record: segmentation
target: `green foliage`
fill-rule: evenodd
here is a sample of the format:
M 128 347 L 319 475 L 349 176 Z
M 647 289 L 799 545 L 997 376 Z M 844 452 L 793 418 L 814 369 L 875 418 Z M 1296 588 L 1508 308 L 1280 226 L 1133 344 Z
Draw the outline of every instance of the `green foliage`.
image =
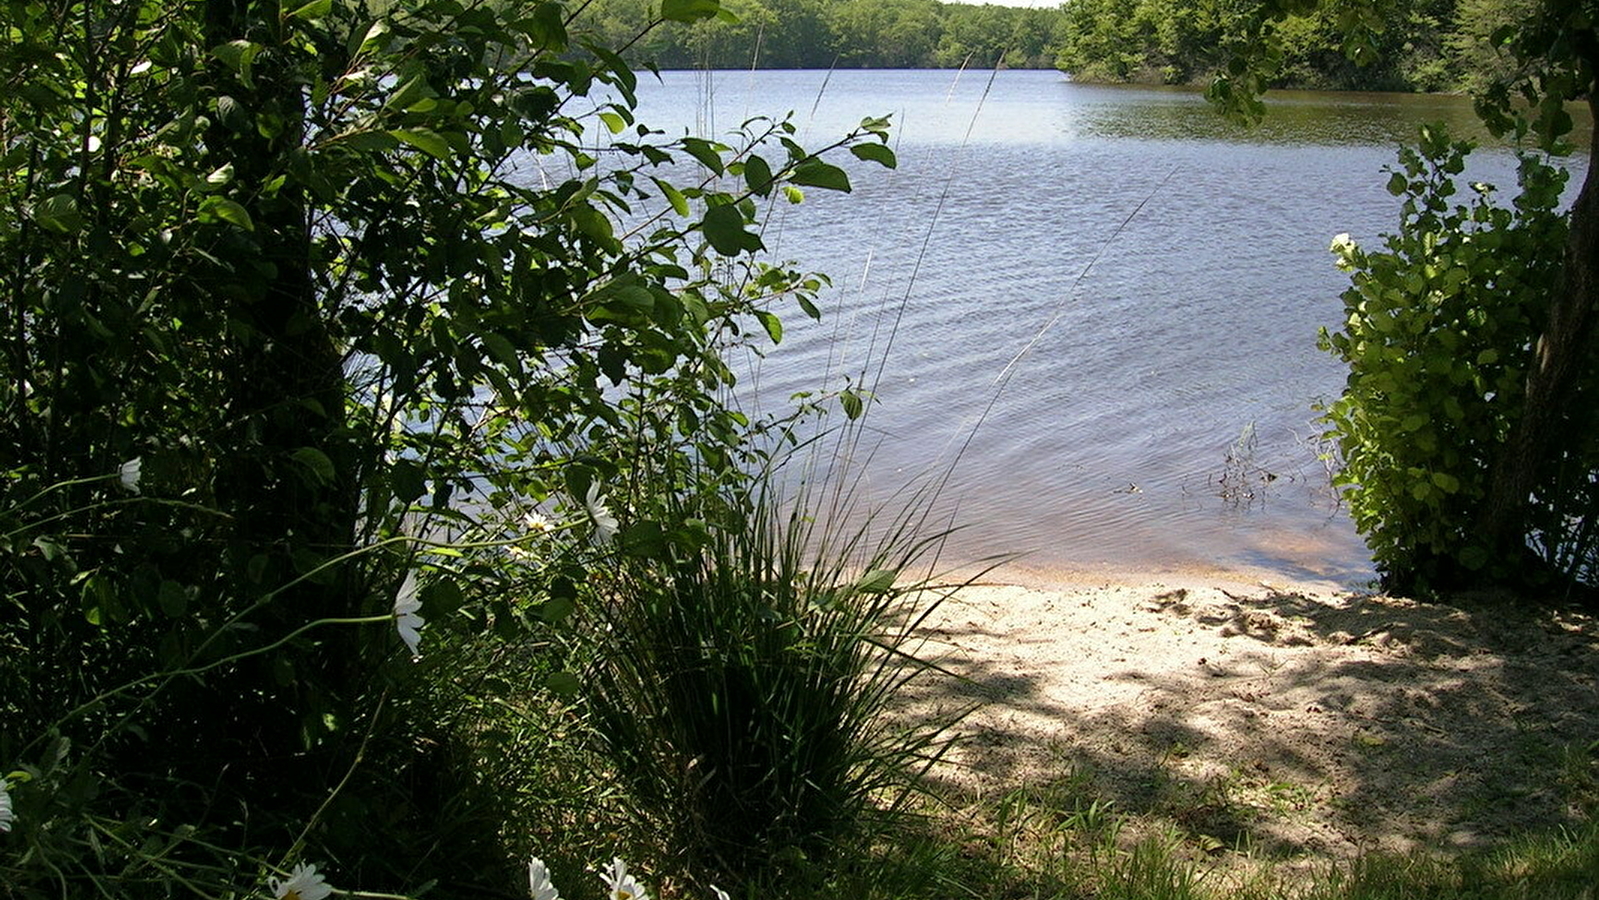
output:
M 1343 295 L 1346 317 L 1342 331 L 1322 334 L 1322 346 L 1351 367 L 1344 395 L 1324 411 L 1343 464 L 1336 483 L 1346 486 L 1352 516 L 1385 576 L 1403 586 L 1428 587 L 1451 571 L 1484 572 L 1520 561 L 1493 559 L 1472 530 L 1476 508 L 1486 494 L 1492 458 L 1520 412 L 1530 350 L 1539 333 L 1560 262 L 1567 224 L 1557 210 L 1567 173 L 1524 155 L 1519 172 L 1520 191 L 1511 207 L 1494 205 L 1492 188 L 1473 183 L 1470 204 L 1453 202 L 1469 148 L 1436 128 L 1423 128 L 1418 148 L 1404 148 L 1387 187 L 1404 201 L 1399 232 L 1386 238 L 1384 252 L 1365 252 L 1342 235 L 1334 244 L 1340 267 L 1352 272 L 1352 286 Z
M 769 880 L 785 863 L 820 858 L 872 815 L 897 809 L 914 775 L 932 760 L 937 734 L 948 722 L 928 722 L 904 733 L 882 718 L 896 691 L 926 667 L 908 653 L 912 632 L 941 596 L 911 574 L 939 544 L 939 535 L 923 536 L 916 513 L 848 527 L 848 505 L 781 503 L 763 487 L 749 507 L 735 498 L 713 497 L 681 510 L 680 520 L 705 522 L 700 549 L 663 559 L 623 558 L 611 577 L 591 579 L 584 637 L 593 652 L 585 679 L 594 726 L 646 819 L 656 825 L 674 859 L 696 876 L 743 884 Z
M 1514 79 L 1517 63 L 1501 42 L 1495 41 L 1493 37 L 1504 29 L 1529 20 L 1536 12 L 1540 0 L 1461 0 L 1456 9 L 1456 28 L 1445 37 L 1449 52 L 1461 60 L 1462 88 L 1474 95 L 1481 95 L 1496 83 Z
M 1062 14 L 1060 9 L 1032 9 L 919 0 L 732 0 L 724 5 L 731 16 L 686 25 L 675 23 L 648 33 L 632 45 L 631 57 L 665 68 L 827 68 L 834 67 L 901 68 L 992 67 L 1001 63 L 1012 68 L 1049 68 Z M 579 19 L 613 46 L 621 46 L 649 16 L 655 0 L 596 0 L 584 9 Z
M 1566 103 L 1592 97 L 1599 70 L 1599 5 L 1591 0 L 1548 0 L 1530 6 L 1505 0 L 1506 9 L 1488 8 L 1468 21 L 1479 33 L 1497 25 L 1488 35 L 1487 46 L 1492 49 L 1497 63 L 1484 70 L 1481 89 L 1474 96 L 1477 113 L 1495 134 L 1533 135 L 1544 149 L 1557 153 L 1568 152 L 1563 139 L 1574 127 Z
M 1295 18 L 1276 17 L 1296 4 L 1253 3 L 1225 0 L 1185 3 L 1174 0 L 1079 0 L 1065 7 L 1065 25 L 1055 64 L 1082 81 L 1201 84 L 1220 77 L 1229 90 L 1258 92 L 1268 86 L 1346 90 L 1448 90 L 1457 87 L 1464 69 L 1459 57 L 1466 52 L 1459 42 L 1449 40 L 1454 24 L 1454 0 L 1437 0 L 1416 4 L 1299 4 Z M 1228 69 L 1241 52 L 1248 53 L 1253 67 Z
M 676 460 L 695 459 L 702 482 L 739 484 L 760 427 L 721 402 L 733 377 L 721 355 L 731 344 L 780 338 L 779 298 L 812 312 L 822 278 L 758 261 L 760 201 L 793 179 L 840 189 L 839 171 L 796 142 L 789 122 L 756 119 L 728 143 L 668 139 L 634 121 L 635 74 L 615 53 L 571 28 L 567 5 L 408 0 L 292 5 L 214 0 L 189 3 L 19 2 L 0 4 L 1 209 L 0 471 L 0 767 L 31 765 L 42 774 L 16 793 L 28 840 L 0 847 L 9 891 L 148 894 L 185 880 L 248 891 L 311 844 L 340 853 L 342 874 L 369 889 L 412 890 L 428 879 L 495 879 L 500 819 L 474 814 L 449 843 L 427 829 L 471 780 L 473 719 L 440 715 L 449 680 L 486 671 L 412 666 L 393 630 L 397 593 L 422 605 L 431 642 L 445 653 L 488 653 L 478 641 L 537 643 L 598 557 L 590 490 L 611 494 L 624 538 L 661 551 L 687 534 L 642 487 Z M 550 516 L 561 539 L 513 560 L 534 510 Z M 663 11 L 683 21 L 719 15 L 714 0 L 693 0 Z M 886 143 L 886 123 L 873 120 L 833 146 Z M 74 748 L 53 782 L 38 754 L 48 745 Z M 661 167 L 693 158 L 702 176 L 673 186 Z M 372 754 L 382 778 L 350 775 Z M 462 847 L 475 847 L 474 866 L 452 868 Z M 143 848 L 173 842 L 157 866 Z

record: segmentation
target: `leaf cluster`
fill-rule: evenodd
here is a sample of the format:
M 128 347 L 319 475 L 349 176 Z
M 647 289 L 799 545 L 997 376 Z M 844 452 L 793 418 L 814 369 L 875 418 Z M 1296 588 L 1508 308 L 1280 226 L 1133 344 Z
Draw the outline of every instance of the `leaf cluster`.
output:
M 1473 530 L 1477 509 L 1487 492 L 1492 460 L 1522 409 L 1527 366 L 1546 315 L 1551 287 L 1558 273 L 1567 225 L 1557 209 L 1567 174 L 1532 155 L 1523 156 L 1518 174 L 1519 192 L 1510 206 L 1496 204 L 1493 187 L 1473 182 L 1468 202 L 1455 200 L 1469 147 L 1435 126 L 1422 129 L 1419 145 L 1401 149 L 1399 168 L 1392 170 L 1387 189 L 1403 200 L 1400 230 L 1386 238 L 1383 251 L 1365 251 L 1343 236 L 1332 245 L 1340 267 L 1351 273 L 1351 286 L 1343 295 L 1345 318 L 1340 331 L 1322 330 L 1321 346 L 1351 367 L 1343 396 L 1325 408 L 1324 418 L 1344 464 L 1335 482 L 1346 487 L 1352 515 L 1382 572 L 1411 586 L 1432 587 L 1442 573 L 1461 570 L 1479 572 L 1520 562 L 1493 558 Z

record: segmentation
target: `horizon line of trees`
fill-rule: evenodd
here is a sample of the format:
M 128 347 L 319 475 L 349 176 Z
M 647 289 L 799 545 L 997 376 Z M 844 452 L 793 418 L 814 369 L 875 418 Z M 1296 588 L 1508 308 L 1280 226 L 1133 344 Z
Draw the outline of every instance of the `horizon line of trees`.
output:
M 580 15 L 581 28 L 603 44 L 627 48 L 626 58 L 665 69 L 786 68 L 1057 68 L 1084 82 L 1207 85 L 1241 46 L 1250 40 L 1248 7 L 1237 0 L 1069 0 L 1054 8 L 1024 8 L 917 0 L 728 0 L 722 7 L 736 16 L 648 29 L 660 0 L 593 0 Z M 1281 53 L 1268 86 L 1282 88 L 1473 93 L 1507 72 L 1510 62 L 1491 40 L 1495 32 L 1525 19 L 1531 0 L 1422 0 L 1404 6 L 1362 7 L 1368 40 L 1354 52 L 1345 40 L 1350 10 L 1327 5 L 1275 25 Z
M 661 0 L 595 0 L 585 8 L 579 21 L 583 30 L 608 47 L 630 45 L 625 57 L 667 69 L 704 68 L 956 68 L 961 66 L 1048 69 L 1055 65 L 1055 49 L 1063 37 L 1064 14 L 1060 8 L 1024 8 L 939 2 L 935 0 L 727 0 L 721 6 L 736 15 L 737 22 L 716 18 L 690 24 L 668 23 L 633 40 L 654 17 Z
M 1495 33 L 1524 21 L 1535 5 L 1534 0 L 1418 0 L 1405 4 L 1369 4 L 1359 8 L 1327 3 L 1273 25 L 1279 54 L 1267 86 L 1305 89 L 1477 93 L 1492 82 L 1512 76 L 1515 63 L 1494 39 Z M 1054 46 L 1057 66 L 1082 81 L 1204 85 L 1225 69 L 1238 47 L 1251 42 L 1249 4 L 1233 0 L 1073 0 L 1062 7 L 1061 40 Z M 1352 44 L 1345 38 L 1356 25 L 1363 37 Z

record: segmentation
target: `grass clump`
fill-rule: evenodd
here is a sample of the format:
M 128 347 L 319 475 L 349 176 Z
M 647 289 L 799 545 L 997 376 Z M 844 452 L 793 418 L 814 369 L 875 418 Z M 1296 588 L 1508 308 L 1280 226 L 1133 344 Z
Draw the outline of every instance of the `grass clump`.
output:
M 747 513 L 707 527 L 697 547 L 650 558 L 622 556 L 613 578 L 593 582 L 589 711 L 601 740 L 641 812 L 657 822 L 674 868 L 725 884 L 755 884 L 812 872 L 846 834 L 900 812 L 917 773 L 938 754 L 943 721 L 908 729 L 891 726 L 883 714 L 898 689 L 928 667 L 911 654 L 912 631 L 938 601 L 911 572 L 931 556 L 942 535 L 917 536 L 915 515 L 900 516 L 875 535 L 872 521 L 844 533 L 819 525 L 802 502 L 786 505 L 763 491 Z M 700 521 L 690 510 L 680 510 L 678 521 Z

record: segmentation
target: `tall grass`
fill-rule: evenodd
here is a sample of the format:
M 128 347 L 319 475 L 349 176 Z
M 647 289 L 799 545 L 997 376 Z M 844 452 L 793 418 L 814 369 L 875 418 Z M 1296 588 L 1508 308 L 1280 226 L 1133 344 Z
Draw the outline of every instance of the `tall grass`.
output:
M 747 512 L 708 529 L 700 548 L 661 559 L 624 559 L 612 579 L 594 586 L 591 661 L 587 673 L 593 722 L 640 809 L 657 820 L 677 868 L 732 883 L 759 882 L 785 860 L 815 859 L 852 829 L 898 811 L 917 774 L 939 753 L 945 720 L 906 730 L 891 726 L 883 714 L 898 688 L 928 668 L 912 654 L 913 630 L 940 600 L 914 573 L 929 567 L 944 533 L 922 534 L 916 509 L 885 519 L 868 515 L 840 531 L 842 508 L 817 518 L 806 500 L 784 504 L 766 478 Z M 678 521 L 697 520 L 704 507 L 677 510 Z

